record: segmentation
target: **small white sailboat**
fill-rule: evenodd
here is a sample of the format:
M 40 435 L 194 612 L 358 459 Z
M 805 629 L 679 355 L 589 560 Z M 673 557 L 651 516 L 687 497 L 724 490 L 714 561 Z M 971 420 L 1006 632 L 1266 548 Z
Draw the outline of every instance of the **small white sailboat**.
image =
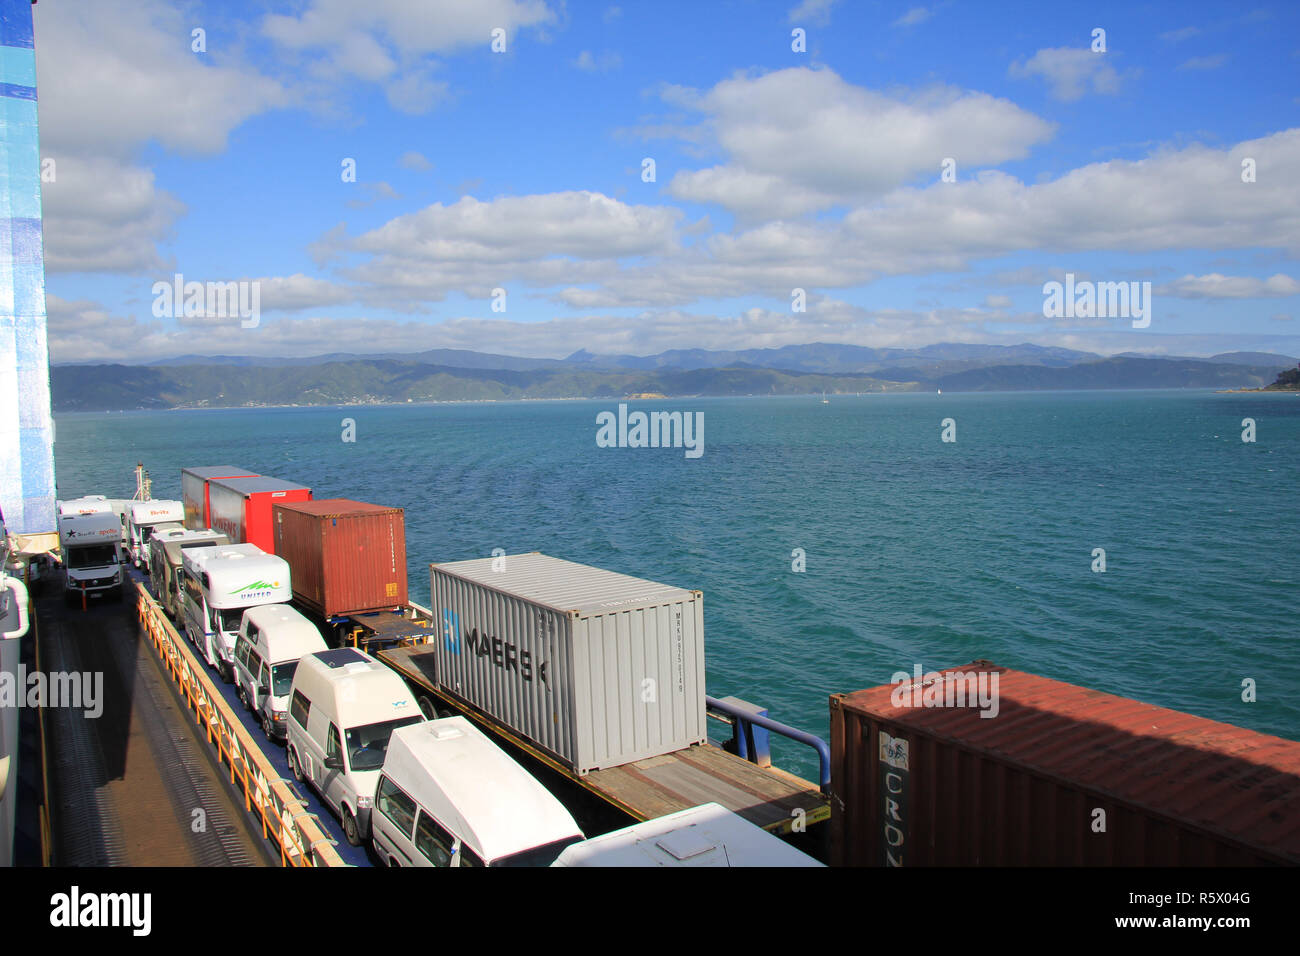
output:
M 825 405 L 829 404 L 825 391 L 823 393 L 823 397 L 821 402 L 824 406 Z

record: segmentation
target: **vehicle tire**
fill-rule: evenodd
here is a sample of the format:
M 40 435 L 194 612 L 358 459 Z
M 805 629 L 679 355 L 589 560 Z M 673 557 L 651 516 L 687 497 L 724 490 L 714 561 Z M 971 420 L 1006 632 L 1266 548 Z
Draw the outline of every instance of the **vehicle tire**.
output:
M 417 704 L 421 712 L 427 720 L 435 720 L 438 716 L 437 709 L 430 698 L 426 696 L 422 696 L 418 698 Z
M 349 844 L 353 846 L 362 846 L 362 841 L 357 822 L 353 814 L 348 808 L 344 807 L 342 811 L 342 822 L 345 836 Z
M 264 733 L 268 740 L 274 743 L 275 739 L 272 729 L 272 722 L 269 714 L 264 713 L 261 717 L 261 726 Z
M 239 700 L 247 712 L 253 712 L 245 689 L 242 683 L 238 685 L 237 694 Z
M 287 754 L 287 762 L 290 770 L 295 780 L 300 784 L 306 782 L 306 778 L 301 767 L 297 754 L 291 747 Z

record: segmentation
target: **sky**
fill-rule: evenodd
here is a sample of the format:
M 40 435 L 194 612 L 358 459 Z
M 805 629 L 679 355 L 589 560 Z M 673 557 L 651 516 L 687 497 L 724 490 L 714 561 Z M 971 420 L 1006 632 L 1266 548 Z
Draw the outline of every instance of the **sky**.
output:
M 50 349 L 53 362 L 150 361 L 182 355 L 306 355 L 460 348 L 514 355 L 651 354 L 674 348 L 762 348 L 817 342 L 912 348 L 940 342 L 1033 343 L 1102 352 L 1205 355 L 1246 349 L 1300 354 L 1300 9 L 1295 3 L 881 3 L 826 0 L 585 3 L 577 0 L 250 0 L 206 3 L 171 0 L 40 0 L 35 11 Z M 1147 325 L 1123 315 L 1047 315 L 1045 282 L 1133 283 L 1149 292 Z M 255 316 L 187 315 L 161 289 L 181 283 L 242 283 Z

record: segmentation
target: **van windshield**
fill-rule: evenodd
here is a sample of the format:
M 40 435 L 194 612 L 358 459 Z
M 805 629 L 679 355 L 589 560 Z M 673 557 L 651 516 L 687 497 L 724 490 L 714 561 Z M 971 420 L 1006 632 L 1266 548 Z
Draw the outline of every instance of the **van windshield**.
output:
M 576 835 L 571 837 L 518 853 L 497 859 L 490 863 L 489 867 L 549 867 L 559 856 L 563 850 L 569 846 L 583 841 L 583 836 Z
M 239 630 L 242 622 L 244 608 L 236 608 L 232 609 L 218 609 L 220 629 L 226 632 L 234 632 Z
M 349 765 L 352 771 L 378 770 L 382 767 L 391 733 L 397 728 L 422 722 L 423 716 L 415 715 L 409 717 L 351 728 L 346 731 L 346 743 Z
M 106 544 L 67 548 L 67 566 L 71 569 L 80 569 L 98 567 L 116 564 L 116 545 Z
M 288 696 L 291 691 L 293 678 L 298 665 L 298 660 L 272 666 L 272 695 L 276 697 Z

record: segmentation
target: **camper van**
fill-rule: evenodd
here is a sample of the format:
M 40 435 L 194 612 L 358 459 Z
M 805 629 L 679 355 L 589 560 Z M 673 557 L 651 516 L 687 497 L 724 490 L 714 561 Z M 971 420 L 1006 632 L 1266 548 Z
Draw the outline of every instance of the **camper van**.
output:
M 496 867 L 549 866 L 565 848 L 584 839 L 573 817 L 552 794 L 463 716 L 456 716 L 396 729 L 392 734 L 376 790 L 371 822 L 372 844 L 376 854 L 389 866 L 445 867 L 460 866 Z
M 329 650 L 316 626 L 290 605 L 274 604 L 250 608 L 245 611 L 234 655 L 234 675 L 239 697 L 247 709 L 256 715 L 268 739 L 281 741 L 285 740 L 289 698 L 293 680 L 300 658 L 309 653 Z
M 213 547 L 230 543 L 226 536 L 210 530 L 194 531 L 183 528 L 156 529 L 149 539 L 149 551 L 148 564 L 153 592 L 166 613 L 174 619 L 179 619 L 183 613 L 182 602 L 183 548 Z
M 561 853 L 553 866 L 562 867 L 821 867 L 820 862 L 717 803 L 709 803 L 647 821 L 570 846 Z
M 65 568 L 65 600 L 69 603 L 104 597 L 121 600 L 124 575 L 119 546 L 120 527 L 117 516 L 109 510 L 95 512 L 77 512 L 61 513 L 58 522 L 61 552 Z
M 235 642 L 242 623 L 244 609 L 254 606 L 287 602 L 291 596 L 290 570 L 284 559 L 267 554 L 254 545 L 238 544 L 207 548 L 182 548 L 182 574 L 184 626 L 189 639 L 226 682 L 233 680 L 232 666 Z
M 157 530 L 183 527 L 184 510 L 181 501 L 159 500 L 132 501 L 126 513 L 126 549 L 134 566 L 138 568 L 145 568 L 149 561 L 149 537 Z
M 358 847 L 369 833 L 372 804 L 391 733 L 398 728 L 425 721 L 411 691 L 396 673 L 366 653 L 348 647 L 307 654 L 300 660 L 293 679 L 287 725 L 287 763 L 297 781 L 309 783 L 341 819 L 348 842 Z

